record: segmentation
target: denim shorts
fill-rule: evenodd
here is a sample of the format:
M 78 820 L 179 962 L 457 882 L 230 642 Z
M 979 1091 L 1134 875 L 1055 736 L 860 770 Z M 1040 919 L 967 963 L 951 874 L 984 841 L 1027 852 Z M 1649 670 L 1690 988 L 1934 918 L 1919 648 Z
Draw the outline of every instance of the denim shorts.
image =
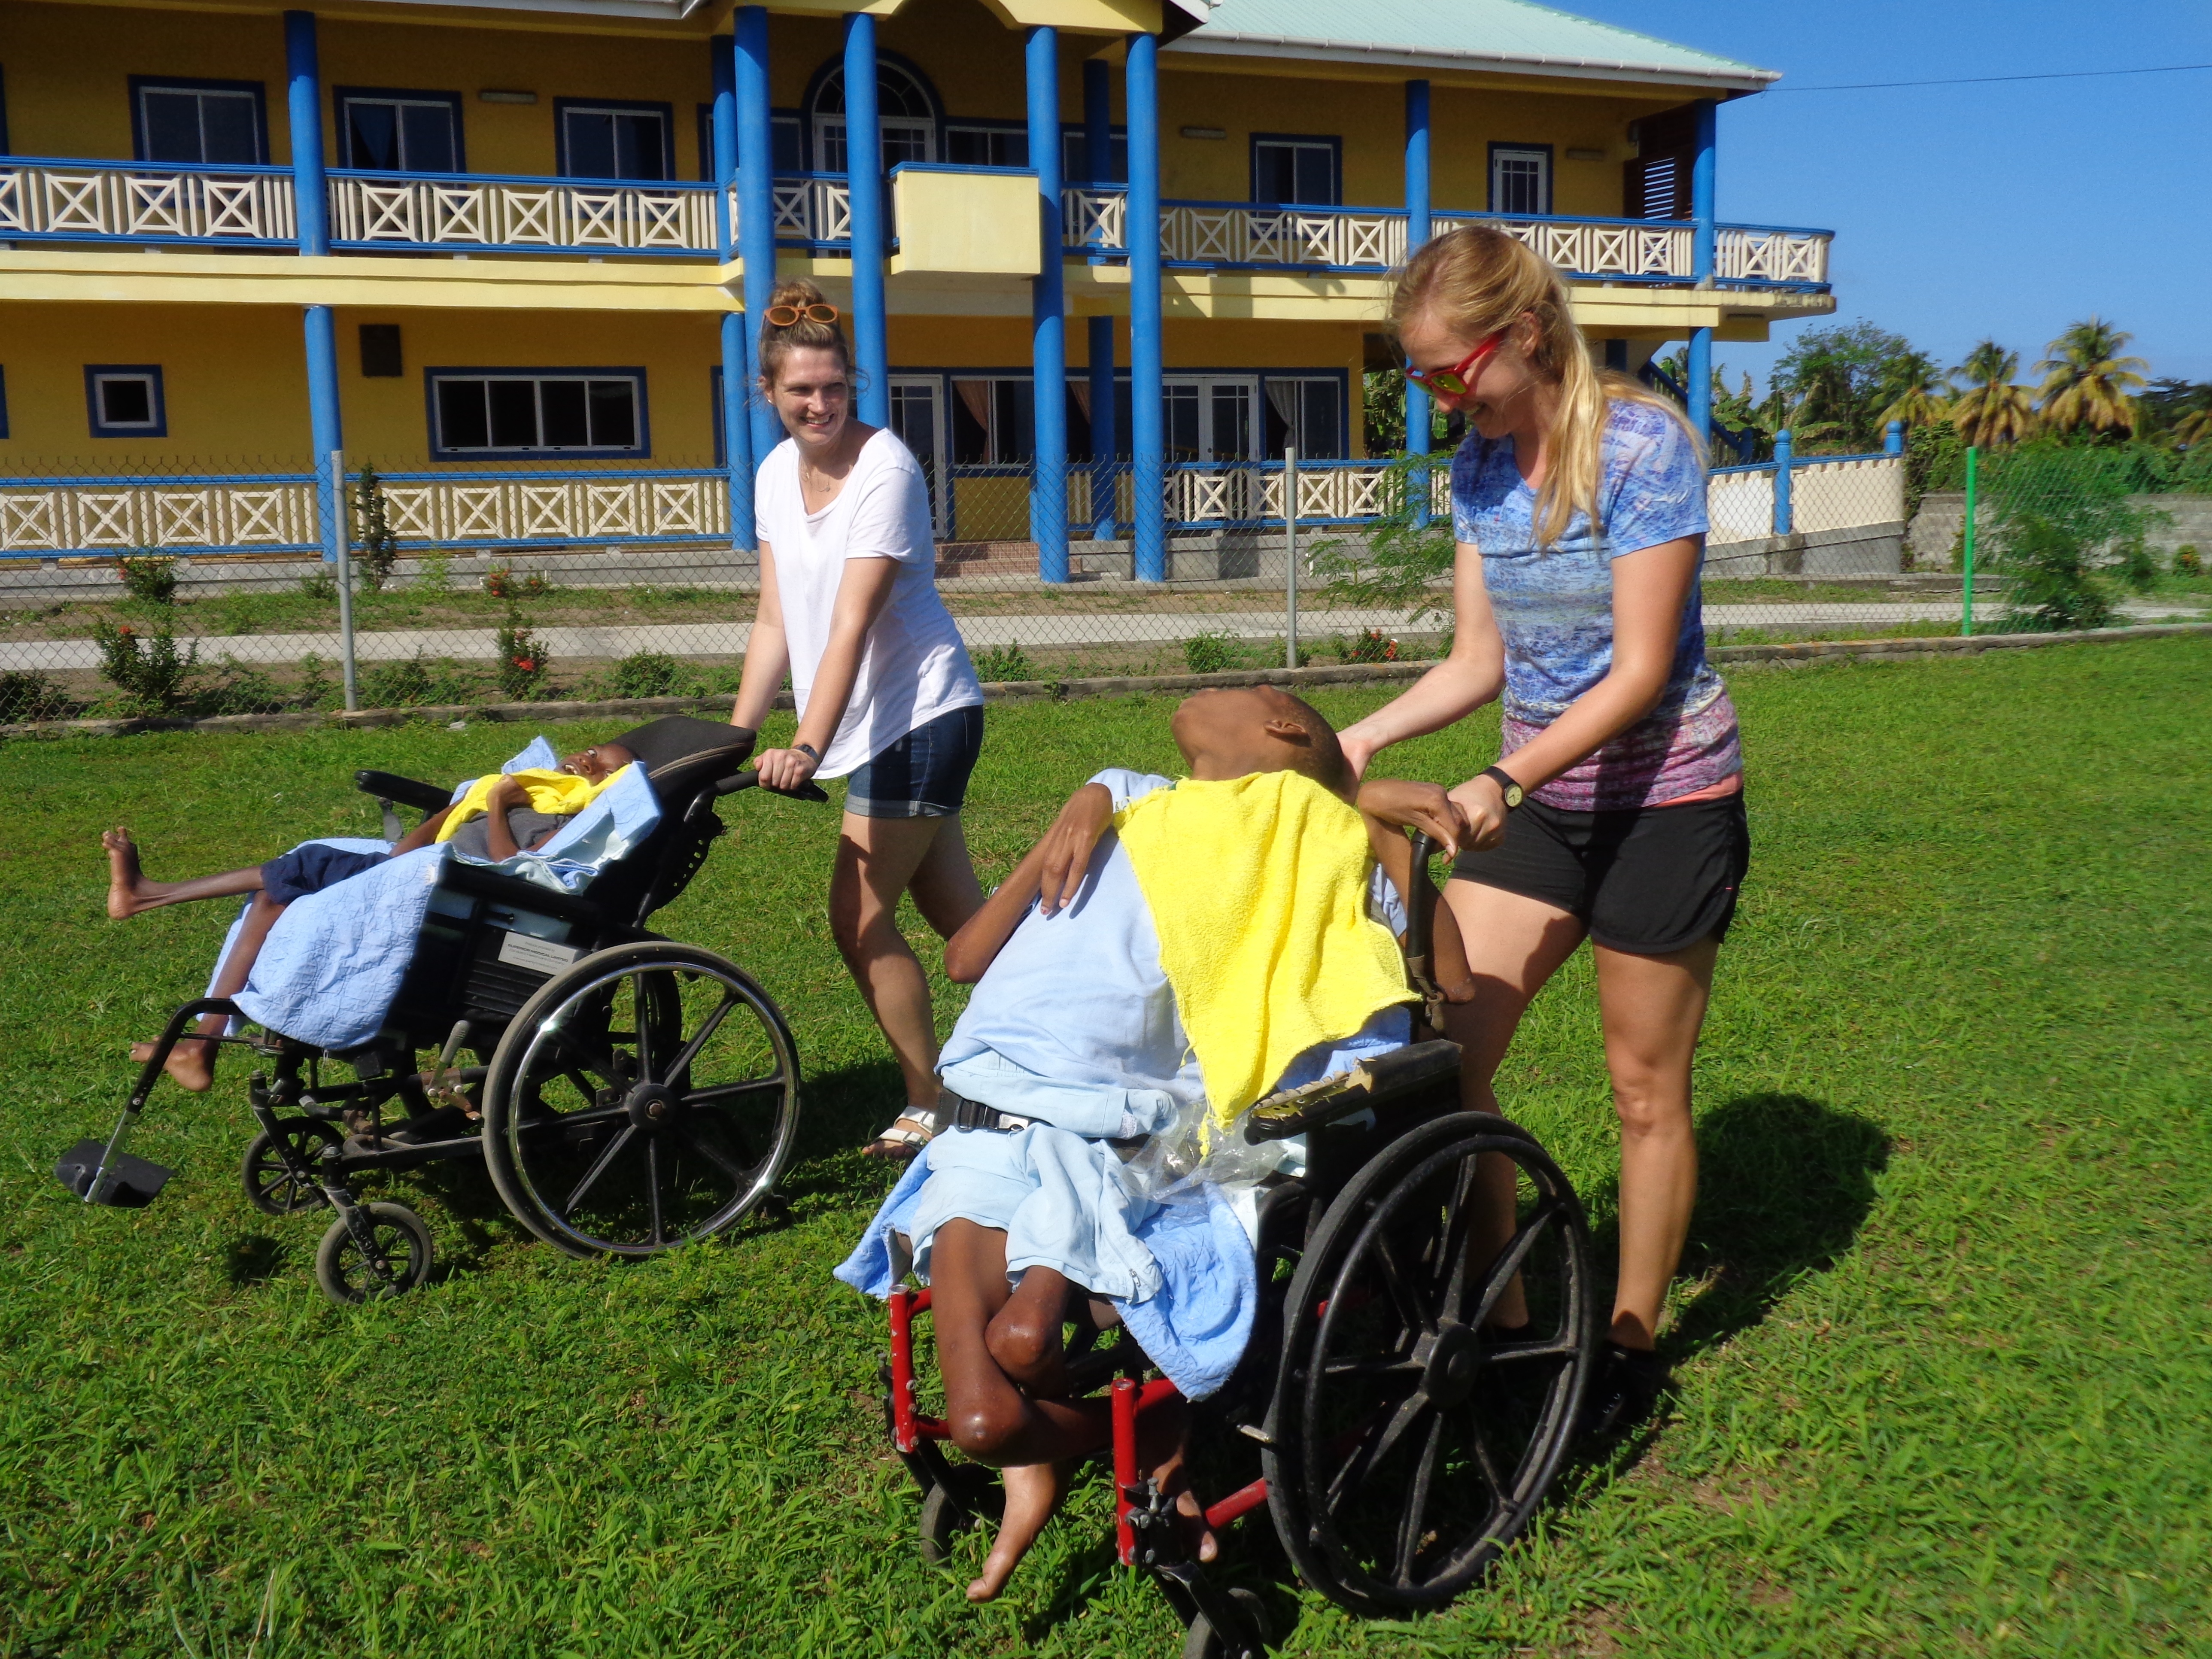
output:
M 391 854 L 356 852 L 310 842 L 262 866 L 263 891 L 273 904 L 287 905 L 387 861 Z
M 979 704 L 949 711 L 905 734 L 850 774 L 844 810 L 858 816 L 884 818 L 948 817 L 960 811 L 983 737 L 983 708 Z

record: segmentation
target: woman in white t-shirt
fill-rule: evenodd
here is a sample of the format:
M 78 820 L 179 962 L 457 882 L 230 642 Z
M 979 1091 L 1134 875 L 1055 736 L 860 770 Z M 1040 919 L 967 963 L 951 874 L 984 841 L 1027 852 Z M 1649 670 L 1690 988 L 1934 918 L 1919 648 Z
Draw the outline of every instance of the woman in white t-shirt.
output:
M 902 892 L 940 936 L 949 937 L 980 907 L 982 897 L 957 817 L 982 738 L 982 692 L 953 622 L 936 590 L 931 507 L 919 465 L 896 435 L 851 417 L 852 362 L 836 311 L 811 283 L 789 282 L 775 290 L 760 333 L 761 389 L 791 435 L 762 462 L 755 481 L 762 590 L 732 722 L 757 731 L 788 671 L 799 718 L 791 746 L 762 752 L 756 764 L 764 784 L 787 789 L 818 777 L 849 779 L 830 892 L 831 932 L 903 1073 L 906 1108 L 867 1152 L 908 1158 L 935 1133 L 937 1044 L 927 979 L 896 924 Z

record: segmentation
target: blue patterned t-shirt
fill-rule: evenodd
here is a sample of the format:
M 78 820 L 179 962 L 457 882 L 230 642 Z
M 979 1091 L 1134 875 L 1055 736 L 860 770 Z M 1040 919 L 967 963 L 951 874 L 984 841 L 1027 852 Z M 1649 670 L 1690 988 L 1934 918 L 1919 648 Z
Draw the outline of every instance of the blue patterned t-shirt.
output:
M 1452 459 L 1451 489 L 1455 539 L 1479 550 L 1487 592 L 1504 645 L 1504 753 L 1525 744 L 1610 672 L 1613 639 L 1612 558 L 1707 531 L 1705 467 L 1687 431 L 1664 410 L 1639 401 L 1612 403 L 1601 446 L 1600 535 L 1578 512 L 1556 545 L 1539 548 L 1534 528 L 1536 495 L 1517 472 L 1510 436 L 1492 442 L 1471 434 Z M 1698 582 L 1693 580 L 1684 609 L 1672 671 L 1654 710 L 1591 756 L 1532 793 L 1537 800 L 1565 810 L 1612 810 L 1658 805 L 1721 785 L 1742 769 L 1736 717 L 1724 685 L 1705 659 Z

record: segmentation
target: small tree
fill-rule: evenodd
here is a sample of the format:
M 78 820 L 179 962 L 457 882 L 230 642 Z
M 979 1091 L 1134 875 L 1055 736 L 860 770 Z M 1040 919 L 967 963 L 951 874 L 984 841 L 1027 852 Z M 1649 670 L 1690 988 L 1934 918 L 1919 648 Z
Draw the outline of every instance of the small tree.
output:
M 148 551 L 118 557 L 116 567 L 118 578 L 131 599 L 148 604 L 166 605 L 173 604 L 179 584 L 176 557 Z
M 2105 627 L 2116 609 L 2116 587 L 2142 592 L 2153 586 L 2158 571 L 2144 541 L 2148 528 L 2165 515 L 2130 504 L 2130 474 L 2124 457 L 2053 444 L 2033 444 L 2015 452 L 1989 469 L 1991 562 L 2008 580 L 2011 627 L 2025 631 L 2061 631 Z
M 550 660 L 544 644 L 523 620 L 519 609 L 511 605 L 496 636 L 497 658 L 495 671 L 501 692 L 508 701 L 526 701 L 539 696 L 550 677 Z
M 171 626 L 166 621 L 151 635 L 143 635 L 127 623 L 118 626 L 102 617 L 94 621 L 95 644 L 101 659 L 101 673 L 136 708 L 149 712 L 169 712 L 182 704 L 189 695 L 188 684 L 196 667 L 198 647 L 196 641 L 179 653 Z
M 1410 620 L 1450 609 L 1450 595 L 1436 586 L 1451 574 L 1456 553 L 1449 511 L 1422 514 L 1419 509 L 1433 475 L 1451 466 L 1449 453 L 1425 457 L 1402 453 L 1394 458 L 1376 484 L 1377 514 L 1367 526 L 1364 545 L 1341 539 L 1322 543 L 1315 549 L 1311 562 L 1314 570 L 1329 581 L 1331 596 L 1358 605 L 1408 609 Z
M 393 576 L 398 553 L 398 538 L 390 520 L 389 504 L 382 487 L 382 480 L 372 464 L 364 464 L 353 495 L 356 524 L 356 550 L 354 559 L 366 588 L 371 592 L 380 591 Z

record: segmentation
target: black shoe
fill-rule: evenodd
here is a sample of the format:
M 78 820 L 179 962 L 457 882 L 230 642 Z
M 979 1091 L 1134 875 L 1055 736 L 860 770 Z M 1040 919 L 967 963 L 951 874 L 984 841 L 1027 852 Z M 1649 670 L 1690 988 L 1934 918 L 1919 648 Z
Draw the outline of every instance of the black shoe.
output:
M 1668 1364 L 1656 1352 L 1627 1348 L 1617 1343 L 1607 1342 L 1600 1367 L 1585 1401 L 1583 1416 L 1583 1433 L 1595 1438 L 1613 1438 L 1628 1432 L 1647 1419 L 1671 1382 Z

